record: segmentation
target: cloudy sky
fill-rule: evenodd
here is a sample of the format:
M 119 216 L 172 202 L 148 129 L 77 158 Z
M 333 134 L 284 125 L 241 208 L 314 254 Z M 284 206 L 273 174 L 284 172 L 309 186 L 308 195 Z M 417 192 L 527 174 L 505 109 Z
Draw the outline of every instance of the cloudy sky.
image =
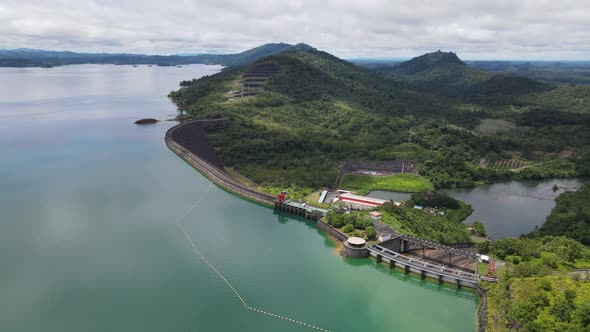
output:
M 410 57 L 437 49 L 456 51 L 463 59 L 537 59 L 590 60 L 590 0 L 429 0 L 283 0 L 180 0 L 172 1 L 132 0 L 1 0 L 0 9 L 0 48 L 34 48 L 91 52 L 123 52 L 161 54 L 196 52 L 224 53 L 241 51 L 269 42 L 306 43 L 344 58 L 361 57 Z

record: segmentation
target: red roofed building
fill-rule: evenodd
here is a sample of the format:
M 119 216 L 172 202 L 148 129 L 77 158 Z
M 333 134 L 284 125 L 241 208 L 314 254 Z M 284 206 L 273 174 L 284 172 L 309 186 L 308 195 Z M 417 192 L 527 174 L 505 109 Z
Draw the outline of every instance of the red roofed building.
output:
M 348 208 L 357 210 L 361 210 L 372 209 L 385 203 L 389 201 L 387 200 L 363 196 L 354 195 L 349 193 L 344 193 L 339 196 L 338 200 L 344 202 Z

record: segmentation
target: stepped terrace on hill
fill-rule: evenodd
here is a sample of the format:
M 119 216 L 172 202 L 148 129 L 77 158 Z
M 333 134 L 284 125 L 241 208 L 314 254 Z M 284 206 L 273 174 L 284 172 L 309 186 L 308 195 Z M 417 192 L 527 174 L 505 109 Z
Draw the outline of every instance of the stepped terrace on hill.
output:
M 263 92 L 263 85 L 268 79 L 277 76 L 281 71 L 281 66 L 273 62 L 262 62 L 254 65 L 242 75 L 242 88 L 233 95 L 236 97 L 240 97 L 255 96 Z

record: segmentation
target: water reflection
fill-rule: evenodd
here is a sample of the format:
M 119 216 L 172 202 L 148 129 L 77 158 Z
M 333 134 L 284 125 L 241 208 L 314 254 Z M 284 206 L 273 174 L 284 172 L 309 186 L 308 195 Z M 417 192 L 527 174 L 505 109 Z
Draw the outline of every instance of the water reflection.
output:
M 396 279 L 404 282 L 410 285 L 417 286 L 423 288 L 427 288 L 438 291 L 442 291 L 456 296 L 462 298 L 475 300 L 477 297 L 475 291 L 471 289 L 465 288 L 458 289 L 457 287 L 446 283 L 440 284 L 435 280 L 427 278 L 422 280 L 418 275 L 411 273 L 406 274 L 401 268 L 390 268 L 385 264 L 381 263 L 377 263 L 373 257 L 367 258 L 357 258 L 343 257 L 343 260 L 346 264 L 355 268 L 364 268 L 369 267 L 380 272 L 388 275 Z
M 533 230 L 535 226 L 539 226 L 543 223 L 555 204 L 555 198 L 566 190 L 578 189 L 585 179 L 549 179 L 538 181 L 514 181 L 489 185 L 483 185 L 472 188 L 445 189 L 441 191 L 472 206 L 474 210 L 473 214 L 466 219 L 465 223 L 469 225 L 476 221 L 480 221 L 485 225 L 487 233 L 491 238 L 498 239 L 510 236 L 517 236 L 528 233 Z M 555 184 L 560 188 L 556 191 L 552 191 Z

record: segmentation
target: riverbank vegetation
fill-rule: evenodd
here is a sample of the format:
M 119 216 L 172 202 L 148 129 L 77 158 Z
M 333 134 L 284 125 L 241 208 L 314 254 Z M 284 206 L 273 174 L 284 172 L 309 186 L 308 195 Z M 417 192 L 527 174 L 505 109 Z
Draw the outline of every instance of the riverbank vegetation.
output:
M 430 190 L 412 194 L 411 199 L 404 204 L 411 206 L 418 205 L 427 208 L 426 210 L 431 214 L 441 214 L 445 216 L 445 218 L 454 222 L 460 223 L 473 213 L 473 209 L 470 205 L 466 204 L 447 195 L 433 190 Z
M 472 233 L 476 236 L 485 238 L 486 236 L 487 238 L 487 233 L 484 226 L 481 222 L 478 221 L 474 221 L 471 227 L 473 228 Z
M 488 331 L 499 331 L 517 330 L 526 331 L 587 331 L 590 326 L 590 249 L 577 240 L 584 240 L 586 232 L 585 226 L 590 224 L 590 215 L 586 214 L 589 192 L 587 183 L 579 191 L 562 193 L 556 200 L 556 205 L 545 223 L 540 228 L 520 238 L 508 238 L 493 242 L 482 242 L 477 245 L 478 251 L 504 261 L 506 265 L 498 270 L 499 282 L 484 285 L 488 292 Z M 545 234 L 566 235 L 555 236 Z
M 551 212 L 544 224 L 538 229 L 538 233 L 542 235 L 563 235 L 577 240 L 586 245 L 590 245 L 590 185 L 586 184 L 576 192 L 566 192 L 560 195 L 556 200 L 556 206 Z
M 499 282 L 484 285 L 488 292 L 488 331 L 506 331 L 515 329 L 522 331 L 583 331 L 590 327 L 590 278 L 586 272 L 571 272 L 577 269 L 590 267 L 590 250 L 577 241 L 563 237 L 545 236 L 540 238 L 523 238 L 519 239 L 509 238 L 493 242 L 485 242 L 478 244 L 479 252 L 504 260 L 507 264 L 498 271 Z
M 428 179 L 416 174 L 400 174 L 388 176 L 380 176 L 354 175 L 350 174 L 344 176 L 340 187 L 343 189 L 350 190 L 359 195 L 365 195 L 374 190 L 380 190 L 402 192 L 416 192 L 434 189 L 434 187 Z

